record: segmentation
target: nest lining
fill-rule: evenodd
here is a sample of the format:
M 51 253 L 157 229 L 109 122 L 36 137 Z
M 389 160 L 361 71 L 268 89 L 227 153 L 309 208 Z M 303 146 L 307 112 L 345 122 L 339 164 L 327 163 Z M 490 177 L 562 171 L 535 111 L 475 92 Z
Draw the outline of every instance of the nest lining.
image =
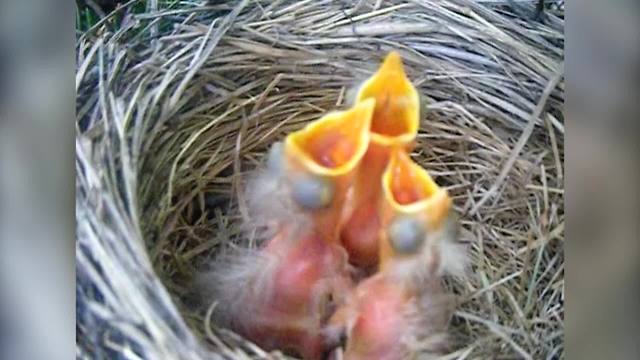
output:
M 468 280 L 450 283 L 460 298 L 450 331 L 455 339 L 451 357 L 491 358 L 500 357 L 537 358 L 563 356 L 564 201 L 563 180 L 563 18 L 548 13 L 542 21 L 531 21 L 499 2 L 445 1 L 238 2 L 231 5 L 207 4 L 129 18 L 116 32 L 99 25 L 77 39 L 76 165 L 77 169 L 77 345 L 79 357 L 205 358 L 264 358 L 267 354 L 246 340 L 210 322 L 209 311 L 193 311 L 189 296 L 192 278 L 229 247 L 256 247 L 255 240 L 243 230 L 244 210 L 241 180 L 260 163 L 269 145 L 331 109 L 347 107 L 353 86 L 370 75 L 389 49 L 401 52 L 409 76 L 423 97 L 420 131 L 413 157 L 434 176 L 437 183 L 448 188 L 462 217 L 462 240 L 469 243 L 474 271 Z

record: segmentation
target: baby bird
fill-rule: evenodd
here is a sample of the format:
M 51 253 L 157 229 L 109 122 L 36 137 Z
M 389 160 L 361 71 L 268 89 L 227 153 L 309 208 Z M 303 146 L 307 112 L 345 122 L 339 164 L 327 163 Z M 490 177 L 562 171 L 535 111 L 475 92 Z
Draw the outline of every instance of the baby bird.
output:
M 374 268 L 378 260 L 378 248 L 380 220 L 377 210 L 380 197 L 380 179 L 389 159 L 391 153 L 395 148 L 410 149 L 416 136 L 419 123 L 419 98 L 418 93 L 405 74 L 401 58 L 397 52 L 390 52 L 377 72 L 360 87 L 356 97 L 356 103 L 370 98 L 377 100 L 371 124 L 371 138 L 367 151 L 358 167 L 353 192 L 353 199 L 350 210 L 346 213 L 347 219 L 341 233 L 342 243 L 349 255 L 350 262 L 358 266 L 368 268 Z
M 441 283 L 441 274 L 448 273 L 463 275 L 465 266 L 464 248 L 456 242 L 456 222 L 451 210 L 452 203 L 447 191 L 437 186 L 427 172 L 412 161 L 404 151 L 397 149 L 392 153 L 390 161 L 382 177 L 382 199 L 380 209 L 381 226 L 378 270 L 376 274 L 360 283 L 345 302 L 333 315 L 325 331 L 328 338 L 335 340 L 342 336 L 346 336 L 344 359 L 355 360 L 365 359 L 396 360 L 411 358 L 416 354 L 436 353 L 442 351 L 446 344 L 446 329 L 452 309 L 451 297 L 445 293 Z
M 307 359 L 320 359 L 325 351 L 322 329 L 332 311 L 333 305 L 342 302 L 352 287 L 346 251 L 339 245 L 339 230 L 345 201 L 354 176 L 356 166 L 364 155 L 369 141 L 369 131 L 375 100 L 371 99 L 357 104 L 347 111 L 330 113 L 299 131 L 290 134 L 283 143 L 276 143 L 270 151 L 266 170 L 249 184 L 249 205 L 253 212 L 275 235 L 257 252 L 237 257 L 231 262 L 219 262 L 219 268 L 215 271 L 220 312 L 231 327 L 266 349 L 283 349 Z

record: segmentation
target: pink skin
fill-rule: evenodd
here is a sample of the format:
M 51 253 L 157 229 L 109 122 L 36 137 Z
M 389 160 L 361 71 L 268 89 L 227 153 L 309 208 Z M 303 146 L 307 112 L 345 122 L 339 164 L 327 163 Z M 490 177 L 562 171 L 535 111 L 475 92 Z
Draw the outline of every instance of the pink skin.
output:
M 344 359 L 355 360 L 375 359 L 380 360 L 400 360 L 406 358 L 406 349 L 402 343 L 402 336 L 407 333 L 409 325 L 404 315 L 407 305 L 415 299 L 399 284 L 382 275 L 378 274 L 360 284 L 344 307 L 338 309 L 330 321 L 330 327 L 335 333 L 340 329 L 347 329 L 347 343 L 344 354 Z
M 353 205 L 341 234 L 341 240 L 349 255 L 349 261 L 360 267 L 372 269 L 379 263 L 378 247 L 381 222 L 377 212 L 381 193 L 380 180 L 392 152 L 398 149 L 411 150 L 417 132 L 419 117 L 419 106 L 415 89 L 406 76 L 399 53 L 391 52 L 387 56 L 376 73 L 359 90 L 356 102 L 372 98 L 376 100 L 370 128 L 371 136 L 366 152 L 357 169 L 353 189 Z
M 322 176 L 333 183 L 329 203 L 317 207 L 301 205 L 300 211 L 309 217 L 310 222 L 302 236 L 289 233 L 290 227 L 300 226 L 294 223 L 280 224 L 279 235 L 272 239 L 263 250 L 267 257 L 275 260 L 264 277 L 268 277 L 268 294 L 252 294 L 245 305 L 252 310 L 250 314 L 242 314 L 245 335 L 267 349 L 287 349 L 308 359 L 320 359 L 325 351 L 322 329 L 331 313 L 331 306 L 347 296 L 352 286 L 348 271 L 347 254 L 339 244 L 339 232 L 346 198 L 354 176 L 356 157 L 363 156 L 369 141 L 368 137 L 371 118 L 375 102 L 371 100 L 364 100 L 347 111 L 328 114 L 317 122 L 309 125 L 299 132 L 293 133 L 285 140 L 284 159 L 287 163 L 287 176 L 292 180 L 298 175 Z
M 300 355 L 305 359 L 321 359 L 325 349 L 321 329 L 323 321 L 328 317 L 330 299 L 338 299 L 344 297 L 350 286 L 350 280 L 347 271 L 346 257 L 343 250 L 337 246 L 329 244 L 317 236 L 308 235 L 295 242 L 279 237 L 272 239 L 264 250 L 275 255 L 281 260 L 275 269 L 273 274 L 272 297 L 253 299 L 255 313 L 250 316 L 250 323 L 243 331 L 249 338 L 267 349 L 284 349 Z
M 342 228 L 341 235 L 341 241 L 349 255 L 349 261 L 357 266 L 369 269 L 375 268 L 378 262 L 378 248 L 380 225 L 380 220 L 378 212 L 378 203 L 380 196 L 380 179 L 388 161 L 388 149 L 371 142 L 355 177 L 353 187 L 353 208 Z
M 373 202 L 372 206 L 362 206 L 355 211 L 343 228 L 342 233 L 342 245 L 348 253 L 350 262 L 358 266 L 368 269 L 374 268 L 378 259 L 378 234 L 380 226 L 379 216 Z

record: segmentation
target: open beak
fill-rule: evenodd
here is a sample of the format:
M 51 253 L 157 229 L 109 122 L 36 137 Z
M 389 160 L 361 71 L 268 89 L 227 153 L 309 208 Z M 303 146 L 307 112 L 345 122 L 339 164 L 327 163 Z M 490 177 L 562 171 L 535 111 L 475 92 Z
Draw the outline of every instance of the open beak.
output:
M 440 229 L 447 218 L 451 204 L 451 200 L 446 191 L 438 186 L 424 169 L 412 161 L 404 149 L 396 148 L 391 153 L 389 161 L 381 177 L 382 188 L 381 200 L 377 209 L 380 216 L 381 226 L 379 248 L 379 267 L 377 273 L 358 284 L 344 305 L 338 308 L 329 322 L 329 328 L 334 333 L 343 328 L 348 339 L 345 349 L 345 359 L 401 359 L 405 358 L 402 336 L 411 332 L 411 323 L 406 316 L 406 310 L 416 298 L 417 292 L 412 280 L 414 264 L 422 266 L 429 232 Z M 419 260 L 416 262 L 401 263 L 406 258 Z M 400 266 L 389 266 L 398 260 Z
M 443 227 L 452 206 L 452 201 L 446 190 L 439 187 L 433 180 L 426 170 L 414 163 L 406 152 L 397 150 L 392 153 L 391 158 L 382 178 L 383 203 L 381 205 L 381 220 L 382 226 L 380 248 L 380 267 L 382 271 L 393 259 L 405 256 L 418 255 L 424 247 L 425 238 L 430 232 L 438 231 Z
M 399 53 L 391 52 L 387 56 L 377 72 L 362 85 L 357 94 L 356 103 L 371 98 L 376 99 L 376 105 L 371 124 L 372 142 L 385 146 L 401 146 L 410 144 L 414 139 L 417 133 L 419 122 L 419 97 L 415 88 L 407 77 Z
M 387 56 L 377 72 L 362 84 L 357 94 L 356 103 L 374 98 L 376 103 L 371 124 L 371 140 L 366 153 L 358 169 L 354 186 L 354 203 L 352 209 L 348 210 L 347 217 L 341 236 L 342 243 L 349 253 L 350 261 L 359 266 L 370 267 L 377 265 L 380 221 L 377 211 L 380 194 L 380 179 L 388 162 L 391 152 L 398 147 L 409 151 L 412 146 L 419 126 L 419 97 L 417 91 L 406 76 L 399 53 L 391 52 Z
M 357 104 L 347 111 L 329 113 L 300 130 L 287 135 L 281 150 L 276 149 L 269 167 L 274 171 L 284 174 L 288 193 L 298 210 L 310 218 L 310 228 L 303 228 L 302 233 L 291 231 L 299 224 L 289 224 L 281 228 L 276 236 L 269 241 L 265 249 L 277 262 L 268 279 L 271 289 L 255 306 L 260 310 L 247 332 L 248 337 L 269 349 L 285 346 L 307 359 L 320 359 L 324 347 L 320 329 L 321 319 L 329 317 L 333 301 L 346 297 L 351 286 L 343 251 L 337 244 L 342 210 L 358 164 L 364 155 L 370 140 L 370 126 L 375 104 L 374 98 Z M 283 241 L 292 238 L 296 241 Z
M 304 211 L 309 211 L 312 216 L 314 229 L 328 241 L 337 241 L 340 222 L 343 207 L 349 186 L 352 182 L 355 175 L 355 170 L 366 152 L 370 139 L 370 127 L 375 104 L 375 99 L 369 99 L 358 103 L 348 110 L 330 113 L 300 130 L 289 135 L 285 141 L 285 157 L 290 171 L 289 176 L 294 201 Z

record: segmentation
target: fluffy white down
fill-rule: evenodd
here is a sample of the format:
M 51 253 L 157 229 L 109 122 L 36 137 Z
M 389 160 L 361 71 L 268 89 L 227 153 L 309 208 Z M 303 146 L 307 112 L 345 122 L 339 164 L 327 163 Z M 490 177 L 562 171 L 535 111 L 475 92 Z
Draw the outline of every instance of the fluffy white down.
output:
M 273 236 L 278 229 L 285 224 L 293 232 L 309 226 L 310 220 L 308 215 L 303 211 L 293 202 L 291 194 L 291 188 L 287 178 L 286 174 L 274 174 L 273 172 L 263 169 L 259 169 L 250 174 L 247 179 L 244 192 L 246 201 L 249 218 L 245 226 L 246 230 L 251 231 L 268 229 L 267 233 L 263 235 L 269 237 Z
M 441 278 L 434 277 L 426 281 L 423 285 L 420 292 L 412 303 L 407 307 L 405 315 L 409 321 L 409 330 L 405 334 L 403 341 L 408 347 L 412 353 L 419 354 L 419 359 L 429 359 L 436 358 L 447 350 L 449 340 L 447 330 L 455 305 L 454 296 L 447 293 L 441 284 Z
M 255 309 L 263 301 L 272 296 L 274 272 L 280 261 L 279 256 L 258 250 L 239 247 L 230 247 L 212 261 L 210 270 L 199 275 L 196 280 L 197 291 L 202 298 L 217 302 L 214 317 L 220 323 L 232 328 L 243 327 L 256 320 L 250 317 L 255 316 Z M 262 168 L 250 174 L 245 182 L 244 191 L 249 218 L 243 225 L 244 238 L 254 238 L 260 245 L 275 236 L 286 223 L 288 238 L 293 239 L 308 223 L 310 219 L 298 210 L 292 202 L 286 177 Z
M 421 287 L 433 278 L 440 278 L 443 276 L 450 276 L 458 280 L 464 279 L 468 275 L 469 263 L 466 245 L 458 240 L 458 221 L 456 216 L 451 216 L 440 231 L 427 234 L 424 243 L 424 247 L 419 254 L 396 259 L 388 271 L 395 281 L 404 282 L 409 286 L 414 287 Z
M 439 246 L 441 255 L 440 274 L 444 275 L 451 276 L 457 279 L 463 279 L 468 275 L 469 263 L 469 259 L 467 253 L 467 248 L 465 244 L 459 242 L 449 241 L 444 241 Z
M 214 311 L 214 317 L 217 322 L 231 328 L 245 327 L 251 321 L 250 316 L 255 313 L 255 308 L 259 306 L 261 300 L 271 296 L 273 287 L 272 278 L 279 259 L 275 256 L 269 255 L 253 250 L 235 250 L 227 254 L 218 257 L 209 271 L 200 275 L 197 281 L 199 288 L 200 295 L 216 303 L 216 307 Z
M 460 240 L 460 228 L 459 217 L 456 213 L 452 212 L 444 225 L 437 242 L 440 254 L 440 264 L 438 273 L 441 275 L 451 276 L 459 280 L 466 278 L 468 275 L 469 265 L 469 261 L 467 245 Z

